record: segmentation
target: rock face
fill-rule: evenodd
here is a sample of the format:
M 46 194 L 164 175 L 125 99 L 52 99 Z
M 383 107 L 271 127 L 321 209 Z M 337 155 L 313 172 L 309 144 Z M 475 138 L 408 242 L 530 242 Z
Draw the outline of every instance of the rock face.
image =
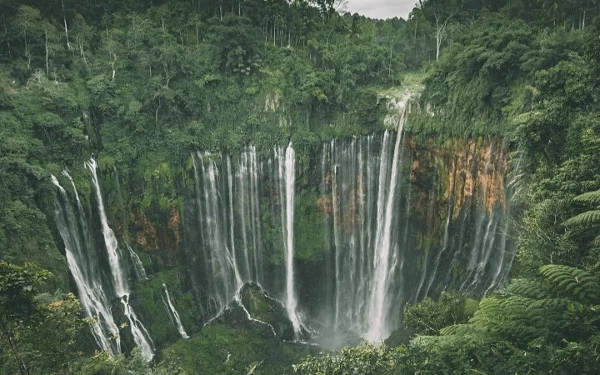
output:
M 334 139 L 325 143 L 291 152 L 296 168 L 287 176 L 279 149 L 263 152 L 250 145 L 238 153 L 195 153 L 184 166 L 170 168 L 178 171 L 155 188 L 146 201 L 130 200 L 118 237 L 130 240 L 148 272 L 147 279 L 142 277 L 133 292 L 145 295 L 136 308 L 143 312 L 164 309 L 152 296 L 163 291 L 160 287 L 164 281 L 178 298 L 183 321 L 191 336 L 205 323 L 249 328 L 269 339 L 303 341 L 307 336 L 305 327 L 310 327 L 312 337 L 330 349 L 368 339 L 381 342 L 395 329 L 404 304 L 416 302 L 445 290 L 480 296 L 491 292 L 505 280 L 513 260 L 515 245 L 512 239 L 510 165 L 507 151 L 499 141 L 479 139 L 421 140 L 407 133 L 388 130 L 367 136 Z M 141 317 L 150 322 L 160 321 L 156 314 Z M 158 328 L 150 328 L 158 335 L 169 336 Z M 122 222 L 113 216 L 109 222 Z
M 261 332 L 263 337 L 267 337 L 276 338 L 282 340 L 294 340 L 294 334 L 293 326 L 287 315 L 286 309 L 282 303 L 272 298 L 258 285 L 254 283 L 246 283 L 241 288 L 225 310 L 209 323 L 209 325 L 222 324 L 231 327 L 251 327 Z

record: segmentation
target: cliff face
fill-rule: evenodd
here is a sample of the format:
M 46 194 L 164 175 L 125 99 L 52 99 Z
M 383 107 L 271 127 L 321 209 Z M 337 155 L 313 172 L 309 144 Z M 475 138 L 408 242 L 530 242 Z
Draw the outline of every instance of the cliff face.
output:
M 510 268 L 515 248 L 510 236 L 510 192 L 506 186 L 506 177 L 509 171 L 508 153 L 497 140 L 465 140 L 455 139 L 437 143 L 432 140 L 420 141 L 407 133 L 399 140 L 393 131 L 366 137 L 336 140 L 324 145 L 320 157 L 321 175 L 311 183 L 321 188 L 315 204 L 325 228 L 314 235 L 324 237 L 323 258 L 299 265 L 305 281 L 300 280 L 300 293 L 311 303 L 311 314 L 331 319 L 323 325 L 338 326 L 340 331 L 351 330 L 363 337 L 375 329 L 367 323 L 380 308 L 385 311 L 379 316 L 385 323 L 379 328 L 385 335 L 396 323 L 404 303 L 417 301 L 427 296 L 435 296 L 443 290 L 450 289 L 473 295 L 487 294 L 501 283 Z M 380 306 L 372 295 L 383 293 Z
M 142 248 L 146 252 L 152 254 L 157 254 L 164 257 L 172 258 L 175 253 L 178 253 L 181 247 L 181 215 L 178 207 L 172 207 L 166 212 L 160 212 L 152 214 L 145 214 L 138 208 L 134 209 L 134 219 L 132 233 L 134 236 L 136 244 Z M 155 216 L 155 225 L 149 216 Z
M 108 211 L 120 243 L 124 270 L 133 285 L 131 304 L 158 346 L 179 337 L 170 312 L 165 306 L 162 283 L 168 285 L 173 306 L 178 309 L 183 327 L 191 334 L 229 305 L 243 283 L 256 282 L 271 296 L 289 306 L 289 292 L 294 292 L 298 325 L 317 330 L 316 340 L 332 347 L 355 342 L 364 337 L 382 341 L 397 327 L 402 305 L 450 289 L 477 296 L 490 292 L 506 278 L 514 255 L 514 246 L 510 238 L 510 191 L 505 188 L 508 171 L 508 152 L 495 140 L 449 140 L 442 143 L 422 142 L 408 134 L 397 135 L 394 130 L 363 137 L 333 140 L 319 147 L 299 150 L 292 175 L 287 173 L 282 149 L 276 149 L 274 154 L 261 154 L 251 146 L 238 154 L 197 154 L 175 174 L 161 164 L 162 182 L 150 186 L 151 195 L 132 200 Z M 112 184 L 106 182 L 104 194 L 113 197 Z M 132 244 L 128 257 L 124 256 L 125 242 Z M 294 194 L 285 193 L 291 177 Z M 109 199 L 115 206 L 121 199 Z
M 491 140 L 468 140 L 456 139 L 447 141 L 440 145 L 434 144 L 431 140 L 422 145 L 418 145 L 413 138 L 409 142 L 409 148 L 413 154 L 410 175 L 410 181 L 416 188 L 415 207 L 420 207 L 418 212 L 422 220 L 432 228 L 440 229 L 439 225 L 443 223 L 447 206 L 451 207 L 451 220 L 456 221 L 465 210 L 470 210 L 472 205 L 484 209 L 489 215 L 496 209 L 506 211 L 507 207 L 506 184 L 506 177 L 509 171 L 508 166 L 508 154 L 499 141 Z M 435 185 L 439 185 L 435 190 L 431 187 Z M 429 206 L 430 210 L 424 208 Z
M 415 208 L 414 213 L 433 232 L 439 231 L 444 221 L 449 200 L 452 207 L 452 220 L 457 220 L 463 210 L 468 210 L 471 205 L 483 207 L 489 215 L 496 209 L 506 210 L 507 200 L 505 189 L 508 170 L 508 155 L 497 140 L 466 140 L 456 139 L 437 144 L 430 140 L 419 145 L 414 137 L 408 136 L 406 140 L 406 152 L 410 158 L 409 179 L 406 183 L 411 186 L 412 194 L 410 206 Z M 347 233 L 353 230 L 359 214 L 359 202 L 364 194 L 367 182 L 364 176 L 357 174 L 351 183 L 352 189 L 347 191 L 343 199 L 347 199 L 348 203 L 341 212 L 334 213 L 334 207 L 339 205 L 340 198 L 328 194 L 319 196 L 316 205 L 324 218 L 334 220 Z M 330 190 L 339 190 L 340 186 L 332 186 L 332 173 L 327 171 L 320 182 Z

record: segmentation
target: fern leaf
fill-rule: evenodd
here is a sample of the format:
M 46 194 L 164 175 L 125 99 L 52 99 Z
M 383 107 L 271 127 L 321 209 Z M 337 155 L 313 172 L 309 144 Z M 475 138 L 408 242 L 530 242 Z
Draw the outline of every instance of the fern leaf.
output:
M 565 226 L 586 225 L 592 224 L 596 224 L 600 223 L 600 210 L 594 210 L 590 211 L 587 211 L 567 220 L 563 223 Z
M 516 295 L 525 297 L 538 299 L 545 298 L 549 298 L 553 296 L 551 291 L 546 284 L 540 281 L 535 280 L 521 279 L 515 279 L 506 287 L 506 291 L 508 295 Z
M 540 273 L 553 285 L 555 289 L 560 295 L 567 296 L 569 299 L 584 303 L 594 303 L 600 300 L 600 281 L 592 274 L 584 270 L 572 267 L 561 265 L 547 265 L 540 268 Z
M 585 203 L 600 204 L 600 190 L 597 191 L 587 192 L 578 196 L 574 198 L 575 201 Z
M 444 336 L 453 335 L 459 335 L 463 336 L 474 332 L 475 328 L 473 325 L 469 324 L 455 324 L 457 325 L 453 325 L 446 327 L 445 327 L 440 330 L 440 334 Z

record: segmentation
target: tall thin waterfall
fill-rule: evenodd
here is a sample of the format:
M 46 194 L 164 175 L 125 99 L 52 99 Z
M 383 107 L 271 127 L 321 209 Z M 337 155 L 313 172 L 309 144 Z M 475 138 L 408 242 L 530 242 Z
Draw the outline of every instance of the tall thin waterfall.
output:
M 185 339 L 189 338 L 182 324 L 179 314 L 175 308 L 171 300 L 166 284 L 163 283 L 162 286 L 166 297 L 166 301 L 163 297 L 163 301 L 168 310 L 170 318 L 175 325 L 181 337 Z
M 142 262 L 139 257 L 131 247 L 130 245 L 126 244 L 127 250 L 128 248 L 129 255 L 134 267 L 134 271 L 138 280 L 147 280 L 148 278 L 144 267 Z
M 262 242 L 261 235 L 260 217 L 259 196 L 259 177 L 258 173 L 259 167 L 256 150 L 254 146 L 249 146 L 240 156 L 236 173 L 239 184 L 237 191 L 239 212 L 241 213 L 241 220 L 243 244 L 243 258 L 245 266 L 245 276 L 246 280 L 254 280 L 258 282 L 262 282 L 262 276 L 263 268 L 260 254 Z
M 194 218 L 186 227 L 188 257 L 200 272 L 193 272 L 192 278 L 197 290 L 203 290 L 197 296 L 202 302 L 202 308 L 206 316 L 215 315 L 227 306 L 244 282 L 263 282 L 263 260 L 260 218 L 259 193 L 259 166 L 255 147 L 247 147 L 233 162 L 230 155 L 224 154 L 197 153 L 192 155 L 194 171 L 195 191 L 189 215 Z
M 281 208 L 281 217 L 285 265 L 286 282 L 285 285 L 285 302 L 288 317 L 292 323 L 296 338 L 298 338 L 301 331 L 301 326 L 300 319 L 296 310 L 298 303 L 295 291 L 294 266 L 294 206 L 295 184 L 295 152 L 290 143 L 285 150 L 282 148 L 277 148 L 275 152 L 275 158 L 278 162 L 279 192 Z
M 123 306 L 125 315 L 129 321 L 132 335 L 137 346 L 141 347 L 143 354 L 147 360 L 151 360 L 154 355 L 153 343 L 148 332 L 133 310 L 129 303 L 129 299 L 130 293 L 128 283 L 127 276 L 122 265 L 121 254 L 116 237 L 114 233 L 108 224 L 108 220 L 106 216 L 103 199 L 97 174 L 97 165 L 94 158 L 84 164 L 90 170 L 93 188 L 96 197 L 96 201 L 101 223 L 101 227 L 109 262 L 109 265 L 112 277 L 114 291 L 117 297 L 119 297 Z
M 392 229 L 393 219 L 395 215 L 395 205 L 398 182 L 398 176 L 402 161 L 400 149 L 405 119 L 404 113 L 399 122 L 392 161 L 391 174 L 389 178 L 389 185 L 386 190 L 387 194 L 380 190 L 377 207 L 378 211 L 378 218 L 383 216 L 384 220 L 378 222 L 376 234 L 374 267 L 375 265 L 375 284 L 371 297 L 369 312 L 370 325 L 366 337 L 373 341 L 382 341 L 391 333 L 388 316 L 389 306 L 385 305 L 390 289 L 390 280 L 392 280 L 397 269 L 398 261 L 398 249 L 393 249 Z M 380 185 L 383 178 L 381 174 L 384 168 L 380 168 Z
M 238 287 L 237 280 L 240 280 L 239 271 L 234 260 L 233 254 L 227 245 L 227 240 L 224 216 L 222 208 L 222 203 L 219 196 L 219 170 L 214 159 L 210 154 L 199 154 L 200 165 L 204 179 L 204 202 L 206 223 L 204 228 L 208 246 L 207 250 L 211 252 L 210 256 L 211 261 L 211 274 L 215 276 L 221 274 L 221 280 L 219 280 L 220 293 L 217 294 L 219 306 L 225 306 L 234 294 Z
M 92 183 L 96 198 L 98 211 L 100 218 L 102 232 L 110 265 L 110 269 L 113 279 L 113 285 L 116 296 L 121 297 L 129 293 L 126 277 L 121 262 L 120 252 L 118 248 L 118 243 L 113 231 L 109 226 L 105 211 L 103 200 L 97 176 L 97 165 L 94 158 L 84 164 L 91 172 Z
M 104 289 L 102 277 L 89 234 L 85 211 L 81 205 L 77 191 L 72 183 L 77 205 L 75 210 L 71 204 L 67 193 L 53 174 L 51 177 L 53 184 L 57 186 L 59 191 L 56 201 L 56 221 L 59 232 L 64 243 L 67 262 L 77 288 L 80 302 L 87 317 L 93 318 L 91 329 L 96 342 L 99 347 L 111 355 L 118 355 L 121 351 L 119 331 L 112 315 L 110 302 Z M 70 175 L 66 171 L 62 173 L 72 182 Z
M 121 302 L 123 306 L 125 316 L 128 319 L 132 335 L 137 346 L 140 347 L 145 358 L 149 361 L 154 357 L 154 351 L 152 339 L 150 337 L 149 333 L 134 311 L 129 302 L 129 294 L 126 294 L 121 297 Z
M 235 242 L 235 222 L 233 212 L 233 175 L 230 156 L 227 154 L 227 165 L 228 189 L 229 206 L 230 232 L 230 242 L 232 265 L 235 277 L 236 283 L 238 290 L 242 284 L 242 280 L 239 269 L 237 264 L 237 260 Z M 248 268 L 248 275 L 250 272 Z

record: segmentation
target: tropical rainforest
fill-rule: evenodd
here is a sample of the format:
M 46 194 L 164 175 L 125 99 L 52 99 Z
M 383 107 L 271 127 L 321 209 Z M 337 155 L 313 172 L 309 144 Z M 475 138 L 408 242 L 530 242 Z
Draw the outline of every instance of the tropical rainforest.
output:
M 3 0 L 0 4 L 0 374 L 598 374 L 600 368 L 600 0 L 419 0 L 407 19 L 377 20 L 346 12 L 342 0 L 47 0 Z

